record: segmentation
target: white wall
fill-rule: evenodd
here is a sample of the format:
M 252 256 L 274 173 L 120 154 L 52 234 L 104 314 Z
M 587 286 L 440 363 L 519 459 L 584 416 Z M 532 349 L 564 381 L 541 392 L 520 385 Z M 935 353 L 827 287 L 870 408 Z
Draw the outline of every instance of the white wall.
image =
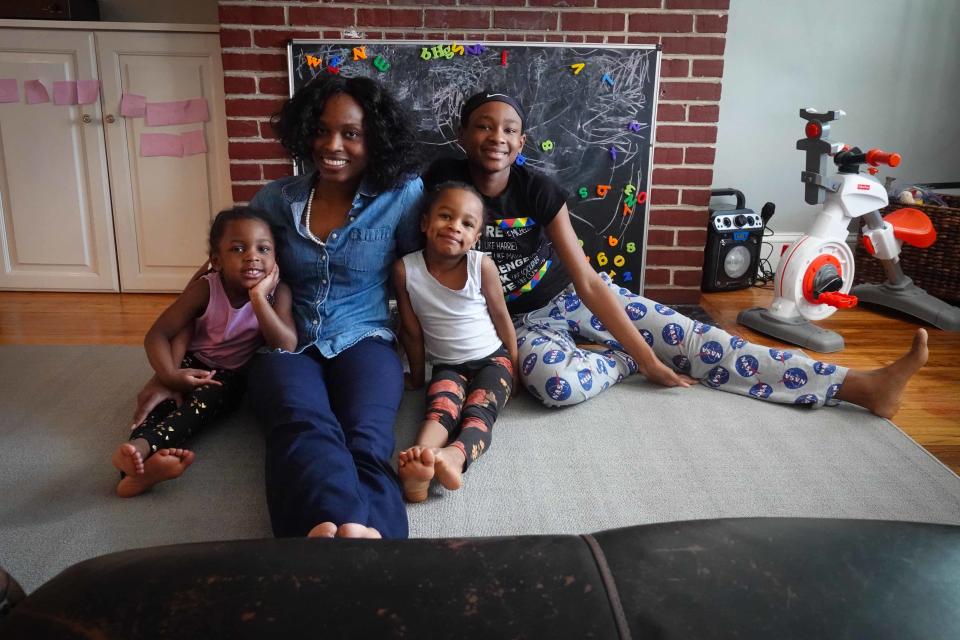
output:
M 218 24 L 217 0 L 99 0 L 102 21 L 133 22 L 183 23 L 192 24 Z
M 956 0 L 805 0 L 801 3 L 764 0 L 732 0 L 728 28 L 714 180 L 714 187 L 734 186 L 745 193 L 748 207 L 759 211 L 765 201 L 774 201 L 778 207 L 770 226 L 778 235 L 800 233 L 808 228 L 814 208 L 804 202 L 800 174 L 804 167 L 804 154 L 794 146 L 802 136 L 805 123 L 797 114 L 802 106 L 820 110 L 843 109 L 848 115 L 832 124 L 829 138 L 866 149 L 876 147 L 901 153 L 904 159 L 898 168 L 882 167 L 878 177 L 895 176 L 899 187 L 922 181 L 960 181 L 960 2 Z

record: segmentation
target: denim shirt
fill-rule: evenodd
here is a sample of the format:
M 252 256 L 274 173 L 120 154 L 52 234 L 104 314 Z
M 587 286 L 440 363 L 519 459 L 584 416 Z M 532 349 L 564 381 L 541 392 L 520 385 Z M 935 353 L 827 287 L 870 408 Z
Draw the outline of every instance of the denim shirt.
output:
M 308 237 L 302 218 L 316 173 L 274 180 L 262 188 L 250 202 L 250 206 L 263 210 L 268 216 L 274 231 L 281 280 L 291 288 L 298 336 L 298 354 L 313 344 L 324 357 L 331 358 L 365 338 L 374 336 L 393 341 L 395 337 L 389 326 L 387 283 L 394 260 L 399 256 L 419 248 L 422 242 L 418 219 L 423 186 L 418 176 L 389 191 L 377 193 L 363 183 L 358 190 L 344 225 L 332 230 L 324 243 L 318 244 Z

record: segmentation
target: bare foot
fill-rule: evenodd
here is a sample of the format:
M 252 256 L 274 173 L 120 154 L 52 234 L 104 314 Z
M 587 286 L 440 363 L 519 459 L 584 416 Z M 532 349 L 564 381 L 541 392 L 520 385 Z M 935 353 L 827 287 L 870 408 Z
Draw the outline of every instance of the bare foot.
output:
M 399 455 L 398 474 L 402 483 L 405 499 L 409 502 L 422 502 L 427 499 L 430 481 L 434 477 L 436 460 L 434 453 L 430 448 L 419 446 L 414 446 L 402 451 Z
M 148 490 L 157 483 L 179 477 L 194 460 L 194 453 L 184 449 L 161 449 L 147 459 L 144 464 L 143 474 L 134 476 L 129 475 L 121 480 L 116 489 L 117 495 L 121 497 L 132 497 L 140 494 Z
M 462 487 L 462 470 L 465 459 L 463 453 L 457 448 L 452 446 L 439 449 L 435 452 L 436 462 L 435 466 L 436 470 L 436 476 L 441 485 L 448 490 L 456 490 Z
M 334 538 L 338 529 L 336 525 L 332 522 L 326 521 L 315 526 L 307 535 L 307 537 Z
M 359 538 L 378 539 L 382 538 L 381 534 L 375 528 L 362 525 L 355 523 L 344 523 L 338 528 L 336 533 L 337 537 L 350 538 Z
M 144 472 L 144 463 L 141 455 L 135 446 L 128 442 L 120 445 L 113 455 L 112 460 L 113 465 L 119 470 L 129 476 L 141 476 Z
M 902 357 L 885 367 L 865 372 L 850 372 L 836 398 L 857 404 L 884 418 L 892 418 L 899 409 L 906 386 L 912 376 L 926 364 L 928 358 L 927 331 L 921 328 L 916 331 L 911 347 Z

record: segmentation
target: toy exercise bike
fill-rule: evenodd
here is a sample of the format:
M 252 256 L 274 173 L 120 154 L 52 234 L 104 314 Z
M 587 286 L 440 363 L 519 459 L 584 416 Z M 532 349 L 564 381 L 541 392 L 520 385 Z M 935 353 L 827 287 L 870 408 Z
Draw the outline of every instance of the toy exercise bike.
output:
M 842 351 L 845 342 L 839 334 L 813 325 L 811 321 L 825 319 L 841 308 L 851 308 L 860 300 L 898 310 L 946 330 L 960 330 L 960 309 L 949 305 L 920 289 L 902 271 L 898 258 L 903 242 L 922 248 L 930 246 L 936 239 L 936 232 L 928 217 L 920 210 L 905 208 L 881 217 L 879 210 L 888 204 L 886 189 L 873 177 L 882 163 L 892 167 L 899 165 L 900 155 L 876 149 L 863 151 L 827 139 L 831 122 L 846 115 L 839 110 L 822 113 L 809 108 L 800 110 L 800 117 L 808 121 L 805 128 L 806 137 L 797 142 L 797 149 L 806 151 L 806 169 L 801 175 L 807 204 L 824 204 L 810 230 L 784 251 L 778 265 L 774 286 L 774 299 L 769 308 L 754 308 L 742 311 L 737 318 L 739 323 L 784 341 L 821 352 Z M 862 217 L 863 242 L 868 252 L 883 263 L 887 281 L 880 285 L 866 284 L 853 287 L 854 255 L 846 241 L 850 222 Z M 834 176 L 827 177 L 827 157 L 832 157 L 838 171 Z M 867 175 L 859 173 L 862 164 L 871 165 Z

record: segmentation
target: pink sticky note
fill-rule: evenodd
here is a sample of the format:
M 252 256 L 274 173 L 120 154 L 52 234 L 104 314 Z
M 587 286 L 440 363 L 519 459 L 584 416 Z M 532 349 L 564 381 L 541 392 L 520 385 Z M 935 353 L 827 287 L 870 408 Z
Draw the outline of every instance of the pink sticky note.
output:
M 0 103 L 16 103 L 20 101 L 19 94 L 18 83 L 16 79 L 0 79 Z
M 77 83 L 77 89 L 78 103 L 83 105 L 96 103 L 99 98 L 100 80 L 79 80 Z
M 187 101 L 175 101 L 177 102 L 147 103 L 146 108 L 146 116 L 145 121 L 148 126 L 158 126 L 182 124 L 187 123 L 186 115 Z
M 180 134 L 184 156 L 202 154 L 207 152 L 207 148 L 203 130 L 201 129 Z
M 24 83 L 24 87 L 27 104 L 31 104 L 48 103 L 50 100 L 47 90 L 40 80 L 26 80 Z
M 187 101 L 186 110 L 187 123 L 193 123 L 206 122 L 210 120 L 208 105 L 207 101 L 203 98 L 194 98 Z
M 55 81 L 53 84 L 54 100 L 54 104 L 59 105 L 73 105 L 78 104 L 77 85 L 76 81 Z
M 172 134 L 164 134 L 142 133 L 140 138 L 141 156 L 146 157 L 166 156 L 183 157 L 183 147 L 180 135 Z
M 146 100 L 144 96 L 133 94 L 123 93 L 122 96 L 120 110 L 120 115 L 124 117 L 144 117 L 146 109 Z

